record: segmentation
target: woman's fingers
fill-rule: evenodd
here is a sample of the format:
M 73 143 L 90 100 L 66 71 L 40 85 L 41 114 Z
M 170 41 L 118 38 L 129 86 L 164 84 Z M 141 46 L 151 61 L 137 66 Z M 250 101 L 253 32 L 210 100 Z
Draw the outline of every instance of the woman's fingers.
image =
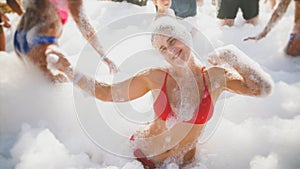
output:
M 257 40 L 257 38 L 255 37 L 246 37 L 248 38 L 244 38 L 243 41 L 253 40 Z

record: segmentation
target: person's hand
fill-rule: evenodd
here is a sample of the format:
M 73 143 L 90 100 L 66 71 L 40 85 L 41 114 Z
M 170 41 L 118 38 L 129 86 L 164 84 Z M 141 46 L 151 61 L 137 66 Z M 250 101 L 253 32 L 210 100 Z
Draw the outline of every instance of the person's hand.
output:
M 69 61 L 69 60 L 64 57 L 59 57 L 57 64 L 58 65 L 60 66 L 58 67 L 60 71 L 66 72 L 65 71 L 69 70 L 69 69 L 71 65 Z
M 258 35 L 254 37 L 250 37 L 243 39 L 243 41 L 254 40 L 258 41 L 259 40 L 263 39 L 265 37 L 267 37 L 265 36 L 269 33 L 266 31 L 261 32 L 259 35 Z
M 115 66 L 115 62 L 114 64 L 111 60 L 104 56 L 101 57 L 103 57 L 103 61 L 108 65 L 110 72 L 111 73 L 117 73 L 119 71 L 116 65 Z
M 214 51 L 213 53 L 209 54 L 208 62 L 213 65 L 222 65 L 227 64 L 234 67 L 237 64 L 238 60 L 237 53 L 239 53 L 239 49 L 232 45 L 227 45 L 229 46 L 219 48 Z
M 4 24 L 2 25 L 6 28 L 10 28 L 11 26 L 9 22 L 10 21 L 8 17 L 4 14 L 0 13 L 0 15 L 1 19 Z
M 65 56 L 58 48 L 57 46 L 51 45 L 50 45 L 45 52 L 46 56 L 46 58 L 47 64 L 48 64 L 60 71 L 66 73 L 67 76 L 72 76 L 73 72 L 72 71 L 71 65 L 69 61 Z

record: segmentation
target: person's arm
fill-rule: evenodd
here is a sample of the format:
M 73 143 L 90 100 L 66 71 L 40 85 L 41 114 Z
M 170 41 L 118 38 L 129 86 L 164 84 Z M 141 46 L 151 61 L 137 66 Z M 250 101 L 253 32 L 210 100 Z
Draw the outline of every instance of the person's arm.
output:
M 73 81 L 73 84 L 77 86 L 90 95 L 94 96 L 99 99 L 103 101 L 118 102 L 123 102 L 133 100 L 140 97 L 144 95 L 151 90 L 156 89 L 158 84 L 162 83 L 162 78 L 166 77 L 165 76 L 165 70 L 157 69 L 151 68 L 153 69 L 148 69 L 139 73 L 124 81 L 110 85 L 102 82 L 99 82 L 91 78 L 84 75 L 77 71 L 72 68 L 69 61 L 64 57 L 60 57 L 54 53 L 50 52 L 47 57 L 47 61 L 52 67 L 58 69 L 56 70 L 63 72 L 67 76 L 69 80 Z
M 112 84 L 108 84 L 101 82 L 99 82 L 78 72 L 73 73 L 73 70 L 69 70 L 65 71 L 67 70 L 62 71 L 69 77 L 69 79 L 73 80 L 74 85 L 76 85 L 84 91 L 89 94 L 94 96 L 100 100 L 104 101 L 113 102 L 124 102 L 132 100 L 141 97 L 151 90 L 153 87 L 151 79 L 155 76 L 155 70 L 151 69 L 147 70 L 136 75 L 124 81 L 118 83 Z
M 118 70 L 115 64 L 110 60 L 106 57 L 105 57 L 102 45 L 101 45 L 99 40 L 96 35 L 96 32 L 94 28 L 90 23 L 88 18 L 85 13 L 83 9 L 83 1 L 81 0 L 68 0 L 68 3 L 71 14 L 78 27 L 80 31 L 84 37 L 91 45 L 102 58 L 105 63 L 109 66 L 110 72 L 117 72 Z
M 11 9 L 19 15 L 22 15 L 24 13 L 22 8 L 20 4 L 15 0 L 6 0 L 7 4 L 9 5 Z
M 239 73 L 240 77 L 233 76 L 225 69 L 223 69 L 225 76 L 225 82 L 224 89 L 235 93 L 253 96 L 265 96 L 270 94 L 272 90 L 273 82 L 269 75 L 263 71 L 259 65 L 234 46 L 228 46 L 223 48 L 218 49 L 214 55 L 209 59 L 209 62 L 214 65 L 219 65 L 226 64 L 235 69 Z
M 283 16 L 285 13 L 291 1 L 292 0 L 281 0 L 277 7 L 273 13 L 268 23 L 265 27 L 263 31 L 261 33 L 254 37 L 249 37 L 244 39 L 244 41 L 249 40 L 259 40 L 267 36 L 267 35 L 271 30 L 278 22 Z

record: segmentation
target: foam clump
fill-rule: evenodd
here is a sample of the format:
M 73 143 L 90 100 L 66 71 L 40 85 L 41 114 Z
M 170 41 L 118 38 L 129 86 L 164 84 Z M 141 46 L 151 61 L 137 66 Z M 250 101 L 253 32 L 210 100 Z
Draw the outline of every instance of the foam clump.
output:
M 155 21 L 152 26 L 153 33 L 152 40 L 153 42 L 155 39 L 155 35 L 163 35 L 176 38 L 183 42 L 186 45 L 191 47 L 193 45 L 192 41 L 192 37 L 191 35 L 186 28 L 177 21 L 176 18 L 175 18 L 168 16 L 165 16 L 161 17 L 156 20 Z
M 233 45 L 229 45 L 222 47 L 218 48 L 212 53 L 210 55 L 209 62 L 215 65 L 227 65 L 234 69 L 243 77 L 245 82 L 250 90 L 258 96 L 266 96 L 270 94 L 274 85 L 274 83 L 270 75 L 265 72 L 260 66 L 260 65 L 253 60 L 243 52 Z

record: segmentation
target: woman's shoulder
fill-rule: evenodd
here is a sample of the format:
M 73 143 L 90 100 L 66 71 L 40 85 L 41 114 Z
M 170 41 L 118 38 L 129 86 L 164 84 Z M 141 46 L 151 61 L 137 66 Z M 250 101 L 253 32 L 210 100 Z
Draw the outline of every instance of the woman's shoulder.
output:
M 158 68 L 150 68 L 143 71 L 139 73 L 142 76 L 150 83 L 154 86 L 160 85 L 164 80 L 168 71 L 169 70 L 165 67 L 162 67 Z
M 140 72 L 143 74 L 150 74 L 154 75 L 163 74 L 167 74 L 165 73 L 169 70 L 168 69 L 167 67 L 158 67 L 156 68 L 148 68 L 143 71 Z
M 225 68 L 216 66 L 211 67 L 207 68 L 206 69 L 205 67 L 203 71 L 210 75 L 222 75 L 226 74 L 227 70 Z

